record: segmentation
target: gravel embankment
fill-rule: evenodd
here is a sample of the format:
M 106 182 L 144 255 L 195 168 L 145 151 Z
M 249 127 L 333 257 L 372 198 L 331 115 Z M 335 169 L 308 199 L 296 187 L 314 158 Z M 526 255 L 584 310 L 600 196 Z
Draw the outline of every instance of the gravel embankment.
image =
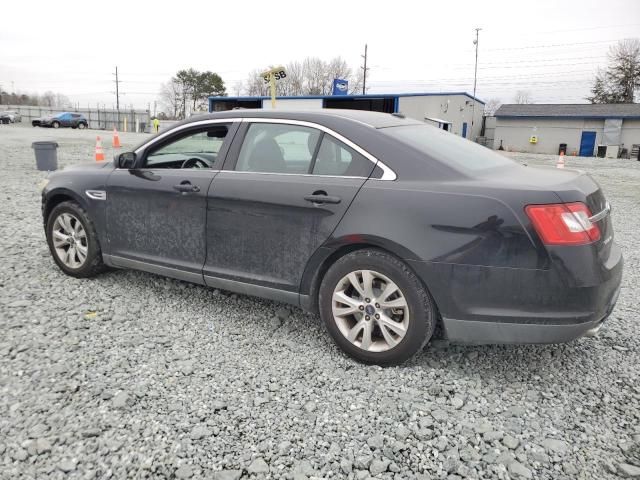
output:
M 60 144 L 59 155 L 62 166 L 92 159 L 96 132 L 69 130 L 54 131 L 7 125 L 0 126 L 0 425 L 0 479 L 115 478 L 280 478 L 489 479 L 599 479 L 640 476 L 640 327 L 637 295 L 640 287 L 640 161 L 569 158 L 569 165 L 589 170 L 601 184 L 612 204 L 617 240 L 625 252 L 626 268 L 618 306 L 599 336 L 556 346 L 456 346 L 438 340 L 406 366 L 385 369 L 357 364 L 339 352 L 321 326 L 318 318 L 279 304 L 201 287 L 142 273 L 115 270 L 92 280 L 77 280 L 63 275 L 51 260 L 43 235 L 38 184 L 46 175 L 35 170 L 31 141 L 55 136 Z M 556 156 L 513 155 L 532 164 L 551 164 Z M 123 134 L 124 148 L 140 141 L 143 135 Z

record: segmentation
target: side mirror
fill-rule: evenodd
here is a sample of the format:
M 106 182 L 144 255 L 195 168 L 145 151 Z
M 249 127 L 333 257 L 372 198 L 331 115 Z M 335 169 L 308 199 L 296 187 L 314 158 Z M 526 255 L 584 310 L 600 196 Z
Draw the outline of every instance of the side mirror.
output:
M 126 169 L 130 169 L 134 168 L 136 160 L 136 154 L 133 152 L 126 152 L 117 156 L 116 163 L 117 168 Z

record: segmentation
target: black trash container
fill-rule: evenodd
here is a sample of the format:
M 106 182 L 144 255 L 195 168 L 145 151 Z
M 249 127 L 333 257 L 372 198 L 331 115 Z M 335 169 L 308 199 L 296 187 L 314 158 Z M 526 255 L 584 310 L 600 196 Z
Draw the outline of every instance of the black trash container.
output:
M 565 143 L 561 143 L 560 142 L 559 147 L 558 155 L 562 154 L 566 155 L 567 153 L 567 144 Z
M 52 171 L 57 170 L 57 149 L 58 145 L 57 142 L 51 141 L 39 141 L 31 143 L 35 153 L 37 169 L 41 171 Z
M 605 145 L 598 145 L 597 147 L 597 151 L 596 156 L 599 158 L 605 158 L 607 149 L 607 146 Z

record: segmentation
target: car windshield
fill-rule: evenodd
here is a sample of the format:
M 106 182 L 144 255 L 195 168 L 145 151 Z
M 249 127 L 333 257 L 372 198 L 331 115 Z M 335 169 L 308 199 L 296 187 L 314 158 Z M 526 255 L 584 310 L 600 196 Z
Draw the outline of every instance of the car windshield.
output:
M 407 144 L 430 157 L 452 166 L 469 171 L 478 171 L 497 167 L 515 165 L 514 161 L 494 151 L 454 134 L 429 125 L 415 125 L 410 125 L 390 127 L 380 129 L 381 132 L 389 135 Z

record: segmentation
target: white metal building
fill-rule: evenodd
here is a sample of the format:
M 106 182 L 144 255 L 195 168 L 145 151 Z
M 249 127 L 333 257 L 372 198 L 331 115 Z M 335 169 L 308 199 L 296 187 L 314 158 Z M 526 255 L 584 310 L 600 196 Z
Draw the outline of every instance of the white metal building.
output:
M 493 135 L 493 148 L 498 149 L 501 144 L 504 150 L 552 154 L 558 154 L 561 144 L 566 144 L 566 155 L 594 156 L 604 146 L 608 156 L 617 156 L 618 150 L 624 148 L 631 152 L 633 144 L 640 144 L 640 104 L 507 104 L 502 106 L 495 112 L 495 130 L 492 130 L 493 122 L 487 119 L 487 136 Z
M 377 111 L 389 113 L 402 113 L 408 117 L 429 123 L 474 141 L 481 133 L 484 102 L 465 92 L 453 92 L 451 93 L 418 93 L 316 96 L 277 97 L 276 108 L 289 109 L 339 108 Z M 209 97 L 209 112 L 222 111 L 237 108 L 271 108 L 271 97 L 262 96 L 258 97 Z

